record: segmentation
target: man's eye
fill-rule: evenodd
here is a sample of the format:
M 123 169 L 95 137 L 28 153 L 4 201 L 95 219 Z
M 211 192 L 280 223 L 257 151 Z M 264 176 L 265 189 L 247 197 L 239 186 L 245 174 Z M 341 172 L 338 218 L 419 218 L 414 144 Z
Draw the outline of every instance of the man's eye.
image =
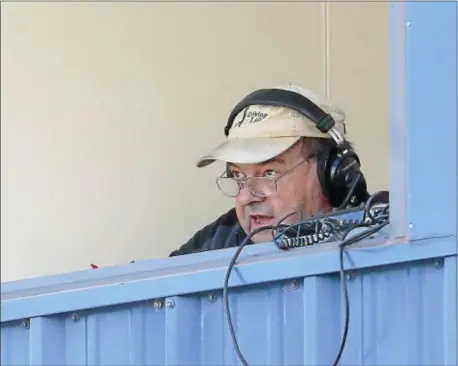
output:
M 242 179 L 243 177 L 243 176 L 240 172 L 236 171 L 232 171 L 231 173 L 233 178 L 238 179 Z
M 275 170 L 269 169 L 264 172 L 264 176 L 270 178 L 274 178 L 278 176 L 278 174 Z

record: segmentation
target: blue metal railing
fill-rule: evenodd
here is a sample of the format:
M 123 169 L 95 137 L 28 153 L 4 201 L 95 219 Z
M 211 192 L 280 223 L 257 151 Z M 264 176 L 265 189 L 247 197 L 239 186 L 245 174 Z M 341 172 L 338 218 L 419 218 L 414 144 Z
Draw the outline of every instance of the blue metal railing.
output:
M 128 265 L 129 273 L 104 275 L 114 269 L 106 268 L 74 274 L 73 280 L 61 285 L 57 275 L 53 284 L 47 283 L 42 287 L 34 280 L 34 286 L 15 289 L 11 286 L 2 292 L 2 365 L 239 365 L 232 343 L 223 310 L 221 290 L 228 263 L 235 249 L 168 259 L 168 267 L 158 268 L 165 260 L 155 260 Z M 455 237 L 413 242 L 391 242 L 378 238 L 349 250 L 344 267 L 352 269 L 347 274 L 350 305 L 350 327 L 341 365 L 398 364 L 423 365 L 432 364 L 451 365 L 455 360 L 453 350 L 456 345 L 456 266 Z M 250 365 L 330 365 L 336 356 L 343 328 L 342 300 L 337 247 L 331 243 L 281 253 L 272 243 L 247 247 L 231 276 L 229 295 L 231 312 L 239 345 Z

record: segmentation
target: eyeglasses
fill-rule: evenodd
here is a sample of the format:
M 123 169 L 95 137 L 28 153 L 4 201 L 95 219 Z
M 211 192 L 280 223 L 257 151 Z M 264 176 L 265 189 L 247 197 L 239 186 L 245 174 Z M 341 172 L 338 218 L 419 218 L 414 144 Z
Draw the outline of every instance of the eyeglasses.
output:
M 222 193 L 229 197 L 237 197 L 243 188 L 247 187 L 253 195 L 260 197 L 267 197 L 277 192 L 277 181 L 281 178 L 303 163 L 308 161 L 308 158 L 300 161 L 292 167 L 275 178 L 265 177 L 249 177 L 238 179 L 232 177 L 222 176 L 226 173 L 223 173 L 216 181 L 217 186 Z

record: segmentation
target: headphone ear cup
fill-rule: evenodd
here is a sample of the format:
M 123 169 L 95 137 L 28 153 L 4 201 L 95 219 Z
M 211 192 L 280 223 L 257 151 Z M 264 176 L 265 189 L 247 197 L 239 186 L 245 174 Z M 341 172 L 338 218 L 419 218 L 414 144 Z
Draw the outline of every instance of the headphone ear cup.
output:
M 330 197 L 331 204 L 335 207 L 339 207 L 345 200 L 351 188 L 360 174 L 361 174 L 359 181 L 353 193 L 357 196 L 363 195 L 366 190 L 365 180 L 360 171 L 360 162 L 358 157 L 352 150 L 344 154 L 335 149 L 334 153 L 330 155 L 327 164 L 327 170 L 326 174 L 327 178 L 327 187 Z
M 339 207 L 345 199 L 352 184 L 356 178 L 359 171 L 360 162 L 358 156 L 352 151 L 342 154 L 338 148 L 330 148 L 318 157 L 318 175 L 322 190 L 325 196 L 333 207 Z M 365 183 L 362 176 L 362 179 L 355 191 L 355 193 L 359 192 L 361 189 L 366 190 Z

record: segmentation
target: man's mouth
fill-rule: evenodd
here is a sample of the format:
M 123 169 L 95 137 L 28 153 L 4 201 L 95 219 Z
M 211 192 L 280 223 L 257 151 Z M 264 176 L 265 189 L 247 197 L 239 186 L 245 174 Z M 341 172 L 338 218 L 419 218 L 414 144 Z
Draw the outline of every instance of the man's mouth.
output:
M 260 215 L 250 215 L 250 227 L 252 230 L 259 227 L 266 225 L 272 225 L 273 221 L 274 221 L 274 217 L 270 216 Z

